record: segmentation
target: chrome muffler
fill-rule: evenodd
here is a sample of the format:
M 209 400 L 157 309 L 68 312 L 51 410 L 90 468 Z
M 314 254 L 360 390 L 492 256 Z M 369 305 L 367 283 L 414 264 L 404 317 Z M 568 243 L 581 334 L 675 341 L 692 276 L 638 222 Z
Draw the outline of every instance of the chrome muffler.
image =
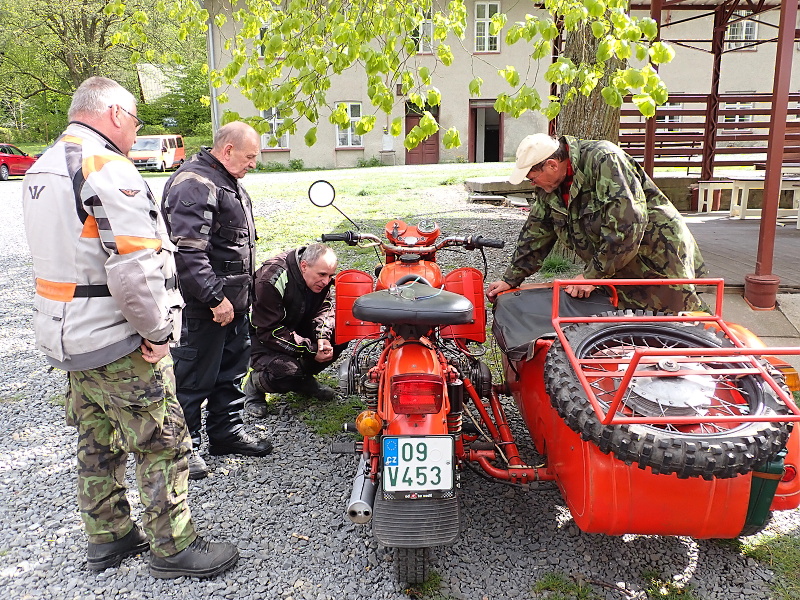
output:
M 368 476 L 368 470 L 366 461 L 362 454 L 359 462 L 351 496 L 347 506 L 347 515 L 350 520 L 357 524 L 364 524 L 369 522 L 372 518 L 374 501 L 377 489 L 376 485 Z

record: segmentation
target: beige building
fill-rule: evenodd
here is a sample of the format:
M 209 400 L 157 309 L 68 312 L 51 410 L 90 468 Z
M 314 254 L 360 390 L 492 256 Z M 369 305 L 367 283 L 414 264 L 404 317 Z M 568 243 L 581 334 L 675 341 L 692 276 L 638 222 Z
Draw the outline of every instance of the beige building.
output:
M 466 0 L 468 24 L 464 40 L 448 39 L 455 57 L 452 67 L 444 67 L 428 52 L 423 41 L 416 57 L 418 66 L 428 66 L 432 72 L 432 84 L 441 92 L 441 104 L 434 113 L 441 131 L 410 151 L 404 150 L 402 136 L 394 138 L 383 131 L 396 116 L 404 119 L 406 133 L 418 122 L 419 116 L 411 109 L 399 90 L 392 114 L 387 115 L 372 106 L 366 93 L 366 77 L 363 71 L 353 67 L 334 79 L 326 97 L 332 104 L 345 103 L 353 121 L 366 114 L 376 114 L 377 124 L 371 132 L 359 137 L 352 128 L 345 130 L 330 124 L 323 108 L 317 128 L 317 143 L 310 148 L 305 145 L 303 135 L 312 125 L 306 121 L 299 122 L 297 134 L 283 136 L 278 147 L 269 147 L 264 135 L 261 162 L 277 162 L 288 164 L 290 160 L 302 160 L 306 167 L 334 168 L 355 166 L 362 162 L 379 159 L 385 164 L 408 164 L 460 162 L 491 162 L 511 159 L 520 140 L 527 134 L 547 130 L 547 122 L 541 114 L 528 112 L 516 118 L 497 113 L 493 107 L 497 94 L 513 90 L 497 73 L 498 68 L 514 65 L 529 85 L 545 99 L 551 89 L 543 77 L 550 61 L 535 62 L 529 58 L 530 46 L 523 41 L 511 46 L 505 44 L 503 31 L 498 37 L 489 35 L 488 21 L 495 12 L 507 12 L 509 23 L 524 20 L 526 13 L 543 15 L 532 3 L 507 0 Z M 779 12 L 774 10 L 728 27 L 726 49 L 735 50 L 722 55 L 720 93 L 767 93 L 772 91 L 776 43 L 751 44 L 776 37 Z M 660 68 L 660 73 L 671 93 L 706 94 L 710 92 L 713 63 L 710 43 L 697 40 L 710 40 L 713 27 L 713 13 L 690 10 L 664 10 L 662 37 L 672 42 L 677 55 L 673 62 Z M 233 87 L 213 91 L 212 112 L 216 127 L 224 110 L 235 111 L 244 116 L 258 115 L 254 106 Z M 210 67 L 220 69 L 229 62 L 230 56 L 224 49 L 224 41 L 235 37 L 234 22 L 229 19 L 221 29 L 212 24 L 208 39 Z M 452 126 L 461 132 L 462 147 L 447 150 L 441 142 L 442 133 Z M 219 12 L 230 14 L 230 0 L 211 0 L 204 3 L 212 17 Z M 800 92 L 800 60 L 794 58 L 791 92 Z M 480 98 L 470 97 L 469 83 L 476 75 L 484 80 Z M 219 104 L 214 96 L 223 91 L 230 97 L 227 103 Z M 634 16 L 649 16 L 648 10 L 633 11 Z M 279 115 L 264 113 L 265 117 L 277 120 Z

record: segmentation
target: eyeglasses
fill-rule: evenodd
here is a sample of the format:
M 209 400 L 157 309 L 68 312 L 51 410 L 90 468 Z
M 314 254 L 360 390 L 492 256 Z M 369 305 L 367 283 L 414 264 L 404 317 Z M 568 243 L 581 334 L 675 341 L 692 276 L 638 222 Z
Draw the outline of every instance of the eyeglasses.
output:
M 144 126 L 144 122 L 137 116 L 133 114 L 129 111 L 123 108 L 122 106 L 116 105 L 118 108 L 136 120 L 137 125 L 136 126 L 135 132 L 138 132 Z M 115 105 L 111 105 L 110 108 L 111 108 Z

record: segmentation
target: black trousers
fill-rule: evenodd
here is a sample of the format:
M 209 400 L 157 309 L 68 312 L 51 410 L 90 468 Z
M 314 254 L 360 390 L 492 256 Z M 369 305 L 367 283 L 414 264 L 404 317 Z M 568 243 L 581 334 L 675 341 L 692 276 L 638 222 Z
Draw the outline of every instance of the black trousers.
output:
M 333 345 L 333 357 L 324 363 L 316 361 L 311 355 L 297 357 L 269 350 L 254 357 L 251 366 L 258 377 L 259 384 L 265 391 L 273 393 L 286 393 L 292 391 L 302 391 L 308 379 L 319 373 L 336 360 L 346 348 L 348 344 Z
M 184 318 L 181 346 L 171 349 L 174 361 L 178 400 L 183 409 L 189 431 L 194 441 L 200 437 L 202 424 L 201 417 L 201 404 L 207 399 L 206 430 L 210 441 L 222 441 L 236 434 L 243 426 L 241 412 L 244 405 L 244 395 L 239 385 L 247 371 L 250 354 L 249 319 L 246 314 L 237 314 L 231 323 L 223 327 L 211 319 Z

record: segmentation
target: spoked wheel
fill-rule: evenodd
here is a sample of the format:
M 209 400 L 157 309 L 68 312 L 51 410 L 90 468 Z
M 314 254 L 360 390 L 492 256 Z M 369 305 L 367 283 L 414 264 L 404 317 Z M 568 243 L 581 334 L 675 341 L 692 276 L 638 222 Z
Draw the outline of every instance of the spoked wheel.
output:
M 596 443 L 601 451 L 612 454 L 629 464 L 636 463 L 642 468 L 649 467 L 656 473 L 674 473 L 682 478 L 694 476 L 727 478 L 748 472 L 774 457 L 784 445 L 791 430 L 791 423 L 728 422 L 693 424 L 640 424 L 602 425 L 594 411 L 568 360 L 562 344 L 556 340 L 548 353 L 545 368 L 546 388 L 554 406 L 569 426 L 585 439 Z M 708 370 L 709 375 L 633 377 L 619 407 L 621 415 L 652 417 L 765 415 L 787 414 L 788 410 L 773 391 L 759 376 L 714 373 L 715 365 L 708 362 L 680 362 L 663 357 L 654 364 L 640 364 L 639 368 L 653 371 Z M 621 376 L 603 373 L 623 371 L 636 348 L 694 348 L 731 347 L 730 341 L 697 324 L 664 322 L 608 322 L 574 324 L 563 329 L 577 358 L 597 360 L 583 371 L 599 403 L 607 410 L 621 383 Z M 740 363 L 723 365 L 732 371 L 746 366 Z M 782 384 L 782 377 L 775 372 L 772 376 Z
M 424 583 L 428 576 L 429 547 L 423 548 L 394 548 L 394 559 L 398 581 L 410 584 L 420 584 Z

